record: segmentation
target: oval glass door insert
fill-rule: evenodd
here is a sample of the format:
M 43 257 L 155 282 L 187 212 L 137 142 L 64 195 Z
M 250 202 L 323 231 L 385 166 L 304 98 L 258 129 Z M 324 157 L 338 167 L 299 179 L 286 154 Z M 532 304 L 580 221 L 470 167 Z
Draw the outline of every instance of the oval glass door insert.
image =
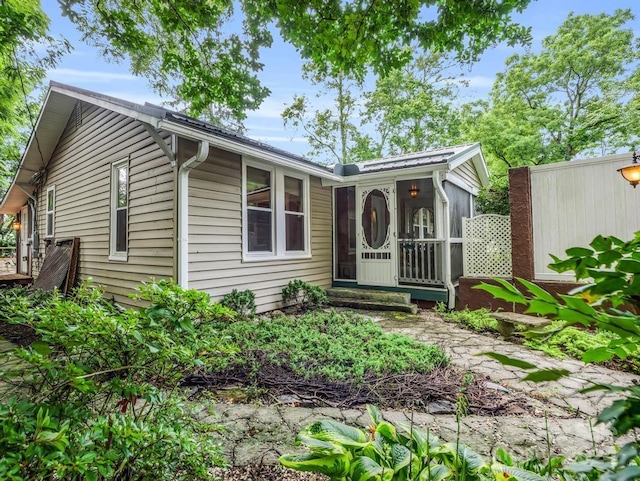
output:
M 365 240 L 368 246 L 374 249 L 378 249 L 385 245 L 388 233 L 390 221 L 390 215 L 385 196 L 379 189 L 373 189 L 367 196 L 363 207 L 362 222 Z

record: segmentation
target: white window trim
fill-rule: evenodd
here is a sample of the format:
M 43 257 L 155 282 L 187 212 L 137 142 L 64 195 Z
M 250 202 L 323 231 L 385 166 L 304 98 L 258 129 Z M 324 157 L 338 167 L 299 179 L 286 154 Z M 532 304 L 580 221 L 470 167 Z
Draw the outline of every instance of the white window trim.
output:
M 109 206 L 110 218 L 110 226 L 109 261 L 126 262 L 128 258 L 128 237 L 129 231 L 128 227 L 129 211 L 129 183 L 130 175 L 128 163 L 130 159 L 127 158 L 111 163 L 110 172 L 110 202 Z M 117 192 L 118 184 L 117 171 L 123 165 L 127 166 L 127 251 L 116 251 L 117 215 L 116 216 L 117 207 Z
M 55 227 L 56 195 L 56 189 L 55 184 L 51 186 L 46 189 L 45 208 L 45 238 L 53 238 L 55 235 Z M 49 193 L 53 191 L 53 209 L 49 210 Z M 50 214 L 52 215 L 51 232 L 48 231 L 48 218 Z
M 302 259 L 311 258 L 310 197 L 310 184 L 308 175 L 282 167 L 268 164 L 249 158 L 243 157 L 242 178 L 242 218 L 243 262 L 252 262 L 293 259 Z M 248 232 L 246 179 L 248 166 L 271 172 L 271 185 L 272 225 L 272 252 L 248 252 Z M 285 202 L 285 176 L 301 180 L 303 185 L 304 241 L 304 251 L 286 251 L 286 225 Z

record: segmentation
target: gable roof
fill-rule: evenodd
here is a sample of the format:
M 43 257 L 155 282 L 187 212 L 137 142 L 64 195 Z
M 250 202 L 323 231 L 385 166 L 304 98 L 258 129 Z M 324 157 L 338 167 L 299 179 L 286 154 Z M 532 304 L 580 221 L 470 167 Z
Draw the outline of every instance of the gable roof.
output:
M 451 170 L 468 161 L 472 162 L 475 167 L 482 185 L 489 185 L 489 175 L 479 142 L 455 146 L 435 149 L 371 160 L 354 164 L 338 165 L 334 166 L 334 172 L 342 176 L 348 177 L 373 174 L 399 170 L 419 170 L 423 172 L 431 170 Z

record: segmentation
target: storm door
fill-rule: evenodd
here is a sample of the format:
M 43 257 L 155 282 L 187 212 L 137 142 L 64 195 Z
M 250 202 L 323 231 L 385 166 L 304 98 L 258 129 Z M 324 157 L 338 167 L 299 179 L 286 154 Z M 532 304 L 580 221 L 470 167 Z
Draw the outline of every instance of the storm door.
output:
M 357 258 L 358 262 L 357 277 L 358 285 L 392 286 L 396 284 L 395 275 L 395 235 L 394 220 L 395 210 L 393 188 L 392 184 L 371 186 L 359 186 L 357 198 L 359 205 L 357 220 L 360 221 L 357 243 Z

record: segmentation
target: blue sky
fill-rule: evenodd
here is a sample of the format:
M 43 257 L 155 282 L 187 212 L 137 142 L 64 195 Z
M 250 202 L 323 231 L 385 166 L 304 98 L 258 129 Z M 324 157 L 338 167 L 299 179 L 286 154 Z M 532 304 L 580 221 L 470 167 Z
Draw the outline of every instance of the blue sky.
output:
M 55 70 L 49 71 L 49 79 L 140 103 L 149 102 L 159 104 L 163 101 L 148 87 L 146 79 L 134 77 L 130 74 L 126 63 L 107 62 L 92 48 L 81 42 L 73 24 L 61 16 L 57 1 L 43 0 L 43 8 L 51 19 L 51 30 L 54 35 L 64 35 L 74 46 L 74 51 L 63 59 Z M 316 88 L 301 78 L 302 63 L 293 47 L 275 38 L 273 47 L 262 52 L 262 60 L 265 66 L 260 75 L 261 82 L 271 90 L 271 96 L 266 99 L 258 111 L 250 113 L 245 123 L 249 136 L 294 153 L 303 155 L 308 151 L 308 146 L 299 132 L 284 129 L 280 114 L 295 94 L 305 94 L 312 98 Z M 539 50 L 542 39 L 553 33 L 571 11 L 578 13 L 612 13 L 619 8 L 631 8 L 635 16 L 640 17 L 640 3 L 636 0 L 534 0 L 522 14 L 515 15 L 514 19 L 523 25 L 532 27 L 533 40 L 531 50 Z M 505 59 L 511 54 L 524 51 L 522 47 L 512 48 L 505 45 L 500 45 L 483 55 L 480 61 L 471 68 L 464 67 L 462 71 L 470 86 L 460 92 L 461 102 L 484 96 L 489 92 L 496 74 L 503 71 Z M 640 19 L 628 24 L 640 38 Z

